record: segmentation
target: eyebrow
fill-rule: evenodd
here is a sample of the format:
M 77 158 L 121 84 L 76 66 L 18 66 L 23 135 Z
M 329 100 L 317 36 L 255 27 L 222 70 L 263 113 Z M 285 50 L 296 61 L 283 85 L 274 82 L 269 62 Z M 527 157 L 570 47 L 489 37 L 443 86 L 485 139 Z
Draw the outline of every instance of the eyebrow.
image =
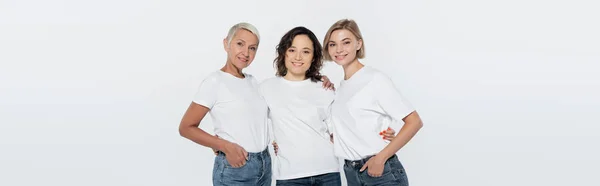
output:
M 242 39 L 237 39 L 237 41 L 240 41 L 244 43 L 245 45 L 246 43 L 246 41 Z M 258 44 L 250 44 L 252 45 L 248 45 L 251 46 L 258 46 Z
M 302 49 L 306 49 L 313 50 L 313 49 L 309 47 L 305 47 Z M 296 48 L 298 47 L 292 46 L 288 47 L 291 48 Z
M 350 38 L 349 38 L 345 38 L 340 41 L 351 40 Z M 329 43 L 335 43 L 335 41 L 330 40 Z

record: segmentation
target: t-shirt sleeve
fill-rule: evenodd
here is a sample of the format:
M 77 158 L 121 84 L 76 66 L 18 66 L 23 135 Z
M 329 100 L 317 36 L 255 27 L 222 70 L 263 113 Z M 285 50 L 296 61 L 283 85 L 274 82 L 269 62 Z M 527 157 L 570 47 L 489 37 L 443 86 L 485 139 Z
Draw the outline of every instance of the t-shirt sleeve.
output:
M 219 83 L 216 78 L 217 77 L 208 77 L 202 81 L 196 93 L 193 98 L 193 102 L 200 105 L 204 106 L 210 109 L 214 106 L 217 101 L 218 95 Z
M 406 99 L 396 87 L 389 77 L 382 75 L 380 75 L 375 79 L 378 86 L 376 86 L 378 95 L 377 100 L 378 104 L 385 113 L 393 119 L 396 120 L 401 121 L 407 116 L 414 111 L 414 109 L 410 102 Z

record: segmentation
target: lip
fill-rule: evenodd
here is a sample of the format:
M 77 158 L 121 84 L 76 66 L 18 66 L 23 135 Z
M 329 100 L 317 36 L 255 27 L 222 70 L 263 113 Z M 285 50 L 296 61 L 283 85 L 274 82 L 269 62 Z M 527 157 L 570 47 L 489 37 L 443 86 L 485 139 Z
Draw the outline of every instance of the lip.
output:
M 246 58 L 238 57 L 238 61 L 239 60 L 242 62 L 247 63 L 248 61 L 248 59 Z
M 338 60 L 342 60 L 348 55 L 346 54 L 344 55 L 335 55 L 335 58 Z
M 291 62 L 294 67 L 300 67 L 305 64 L 301 62 Z

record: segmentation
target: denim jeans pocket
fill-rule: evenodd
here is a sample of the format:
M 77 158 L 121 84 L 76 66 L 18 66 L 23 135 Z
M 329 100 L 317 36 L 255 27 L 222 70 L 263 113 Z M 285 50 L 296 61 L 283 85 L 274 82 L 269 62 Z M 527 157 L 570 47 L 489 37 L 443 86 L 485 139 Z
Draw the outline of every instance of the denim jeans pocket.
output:
M 369 175 L 368 174 L 368 168 L 361 173 L 361 177 L 364 182 L 368 185 L 377 185 L 386 183 L 395 182 L 397 179 L 395 173 L 394 175 L 391 167 L 390 164 L 386 162 L 384 165 L 384 169 L 382 175 L 379 177 L 373 177 Z
M 233 167 L 225 157 L 223 157 L 222 164 L 223 164 L 225 168 L 232 169 L 238 169 L 243 168 L 250 162 L 246 161 L 242 166 L 238 167 Z
M 396 179 L 402 186 L 407 185 L 408 185 L 408 178 L 405 170 L 403 166 L 399 160 L 397 159 L 393 159 L 389 161 L 390 166 L 392 170 L 392 172 L 396 178 Z
M 263 170 L 259 167 L 257 162 L 250 160 L 246 162 L 243 166 L 236 168 L 232 167 L 226 159 L 224 159 L 222 163 L 225 164 L 224 168 L 222 173 L 224 181 L 223 183 L 237 183 L 256 182 L 260 176 L 260 171 Z

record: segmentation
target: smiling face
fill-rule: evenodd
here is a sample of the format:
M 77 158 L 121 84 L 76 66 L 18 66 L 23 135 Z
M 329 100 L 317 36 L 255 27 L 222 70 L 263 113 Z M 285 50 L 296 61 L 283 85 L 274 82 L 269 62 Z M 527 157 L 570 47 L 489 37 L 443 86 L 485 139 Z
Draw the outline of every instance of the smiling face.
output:
M 328 48 L 328 53 L 329 57 L 339 65 L 344 66 L 349 64 L 354 61 L 357 57 L 357 52 L 361 49 L 362 45 L 362 40 L 359 40 L 353 33 L 348 30 L 344 29 L 339 29 L 332 32 L 327 44 Z
M 306 35 L 298 35 L 293 38 L 292 45 L 286 50 L 285 59 L 285 65 L 287 69 L 287 74 L 295 76 L 305 76 L 306 72 L 310 68 L 314 53 L 313 43 L 310 38 Z
M 228 62 L 233 64 L 237 69 L 242 69 L 247 67 L 251 64 L 254 59 L 256 52 L 258 48 L 258 37 L 251 32 L 247 30 L 243 29 L 239 29 L 234 35 L 230 42 L 228 42 L 227 38 L 223 40 L 223 42 L 228 58 Z

